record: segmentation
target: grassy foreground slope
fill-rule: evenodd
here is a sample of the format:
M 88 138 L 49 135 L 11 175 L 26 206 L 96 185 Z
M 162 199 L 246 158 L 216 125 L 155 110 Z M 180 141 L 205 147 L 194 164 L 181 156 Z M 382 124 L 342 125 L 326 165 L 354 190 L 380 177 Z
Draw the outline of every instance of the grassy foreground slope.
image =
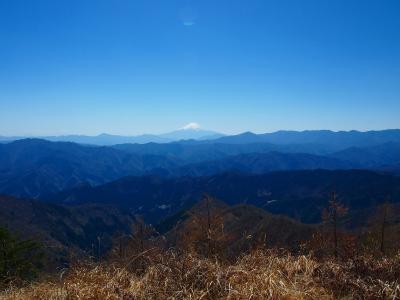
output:
M 398 299 L 400 292 L 400 257 L 377 260 L 365 257 L 347 262 L 336 262 L 328 259 L 321 263 L 308 256 L 293 256 L 289 254 L 279 254 L 275 252 L 258 250 L 239 258 L 236 262 L 229 264 L 221 264 L 212 259 L 203 258 L 189 254 L 178 255 L 171 251 L 148 257 L 144 271 L 138 272 L 130 271 L 126 268 L 110 264 L 104 265 L 87 264 L 74 267 L 59 281 L 35 284 L 22 289 L 11 289 L 0 294 L 0 299 L 61 299 L 199 299 Z

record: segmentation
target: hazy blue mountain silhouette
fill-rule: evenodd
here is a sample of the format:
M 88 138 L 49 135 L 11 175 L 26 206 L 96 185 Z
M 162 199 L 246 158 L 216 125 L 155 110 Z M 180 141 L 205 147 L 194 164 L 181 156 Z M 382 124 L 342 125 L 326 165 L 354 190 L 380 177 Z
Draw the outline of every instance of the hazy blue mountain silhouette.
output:
M 137 175 L 156 174 L 164 176 L 180 176 L 184 175 L 199 176 L 210 175 L 233 170 L 250 173 L 261 173 L 279 170 L 318 169 L 346 169 L 353 168 L 382 170 L 399 173 L 400 157 L 400 143 L 392 142 L 366 147 L 353 147 L 334 152 L 329 152 L 324 155 L 314 155 L 322 150 L 314 144 L 292 144 L 278 145 L 267 143 L 233 144 L 226 144 L 195 141 L 186 141 L 163 144 L 152 143 L 144 144 L 122 144 L 111 147 L 88 146 L 65 142 L 52 142 L 36 139 L 27 139 L 13 142 L 0 144 L 0 192 L 18 196 L 35 198 L 86 183 L 93 185 L 102 184 L 129 175 Z
M 208 176 L 229 171 L 235 171 L 249 173 L 265 173 L 273 171 L 290 170 L 326 169 L 347 169 L 354 168 L 355 164 L 334 158 L 301 153 L 289 153 L 269 152 L 267 153 L 254 153 L 242 154 L 234 156 L 230 156 L 217 160 L 200 162 L 198 163 L 186 165 L 176 170 L 172 170 L 172 175 L 177 176 Z
M 42 137 L 45 139 L 51 141 L 73 142 L 76 143 L 94 145 L 112 145 L 122 143 L 150 143 L 148 142 L 167 143 L 172 141 L 172 140 L 155 135 L 148 134 L 136 136 L 129 136 L 113 135 L 104 133 L 96 136 L 75 135 L 57 136 Z
M 52 142 L 36 139 L 28 139 L 0 145 L 0 192 L 7 194 L 28 197 L 39 197 L 46 193 L 59 191 L 82 183 L 99 184 L 114 180 L 127 175 L 140 175 L 155 168 L 168 168 L 177 167 L 174 161 L 165 157 L 158 157 L 154 155 L 137 155 L 126 153 L 110 147 L 89 147 L 67 142 Z
M 203 161 L 220 159 L 229 156 L 250 153 L 264 153 L 271 152 L 294 153 L 305 153 L 318 155 L 330 153 L 327 147 L 311 144 L 299 144 L 277 145 L 269 143 L 232 144 L 225 143 L 211 143 L 208 141 L 204 143 L 196 141 L 183 141 L 174 143 L 160 144 L 155 143 L 143 144 L 127 144 L 113 145 L 114 148 L 135 154 L 146 154 L 161 155 L 178 158 L 188 163 L 194 163 Z
M 334 157 L 344 161 L 348 161 L 353 163 L 361 167 L 371 167 L 400 164 L 400 142 L 390 142 L 382 144 L 368 147 L 353 147 L 337 152 L 331 154 L 330 157 Z
M 179 176 L 183 175 L 202 176 L 233 170 L 254 173 L 291 169 L 312 169 L 321 168 L 332 169 L 349 168 L 352 164 L 343 162 L 337 159 L 308 154 L 282 153 L 262 153 L 240 154 L 236 156 L 230 156 L 231 153 L 239 153 L 246 150 L 241 144 L 236 150 L 228 145 L 197 145 L 194 150 L 178 144 L 167 144 L 162 147 L 172 147 L 174 154 L 168 152 L 160 154 L 156 151 L 152 151 L 148 149 L 138 153 L 130 153 L 110 147 L 85 146 L 73 143 L 61 142 L 52 142 L 35 139 L 28 139 L 0 145 L 0 192 L 12 195 L 36 198 L 85 183 L 96 185 L 108 182 L 129 175 L 135 175 L 156 174 L 166 176 Z M 253 147 L 258 150 L 263 149 L 268 152 L 269 146 L 261 143 L 261 146 L 266 148 Z M 144 145 L 151 148 L 153 144 Z
M 128 143 L 138 144 L 153 143 L 169 143 L 175 141 L 192 139 L 193 140 L 211 140 L 219 138 L 225 135 L 213 131 L 198 129 L 183 129 L 159 135 L 153 134 L 146 134 L 134 136 L 129 136 L 115 135 L 104 133 L 95 136 L 81 135 L 71 135 L 49 136 L 33 137 L 36 138 L 56 142 L 72 142 L 82 144 L 105 146 Z M 0 136 L 0 142 L 7 142 L 29 138 L 30 137 L 8 137 Z
M 213 141 L 213 143 L 243 144 L 252 143 L 269 143 L 282 145 L 293 144 L 307 144 L 324 145 L 329 147 L 331 151 L 337 151 L 351 147 L 368 147 L 390 142 L 400 142 L 400 129 L 391 129 L 393 130 L 371 131 L 362 132 L 358 131 L 340 131 L 336 132 L 327 130 L 290 131 L 279 131 L 272 133 L 256 134 L 248 132 L 237 135 L 223 137 Z
M 366 147 L 373 146 L 390 142 L 400 142 L 400 129 L 393 129 L 377 131 L 343 131 L 317 130 L 295 131 L 279 131 L 270 133 L 258 134 L 250 132 L 246 132 L 236 135 L 227 136 L 213 131 L 198 129 L 182 129 L 168 133 L 156 135 L 154 134 L 147 134 L 135 136 L 121 136 L 117 135 L 103 134 L 96 136 L 74 135 L 39 137 L 40 138 L 52 141 L 67 141 L 85 144 L 106 145 L 110 145 L 130 143 L 137 143 L 141 144 L 150 143 L 166 143 L 183 140 L 193 140 L 199 143 L 245 144 L 266 143 L 281 145 L 290 145 L 297 144 L 308 145 L 312 144 L 315 147 L 320 147 L 327 152 L 339 151 L 351 147 Z M 22 139 L 25 137 L 0 137 L 0 141 L 9 141 L 18 139 Z

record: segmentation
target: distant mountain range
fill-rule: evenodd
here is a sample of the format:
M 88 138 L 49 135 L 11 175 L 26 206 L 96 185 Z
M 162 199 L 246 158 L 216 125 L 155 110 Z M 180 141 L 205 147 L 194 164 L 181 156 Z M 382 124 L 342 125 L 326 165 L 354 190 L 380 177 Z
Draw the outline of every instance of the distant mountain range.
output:
M 257 134 L 250 132 L 227 136 L 218 132 L 189 127 L 171 132 L 157 135 L 151 134 L 147 134 L 135 136 L 128 136 L 112 135 L 104 133 L 96 136 L 76 135 L 52 136 L 22 137 L 8 137 L 0 136 L 0 142 L 8 142 L 21 139 L 30 138 L 38 138 L 53 141 L 71 142 L 83 144 L 100 145 L 133 144 L 160 143 L 158 144 L 192 140 L 192 143 L 209 143 L 232 144 L 252 144 L 267 143 L 277 145 L 313 145 L 316 152 L 320 153 L 338 151 L 352 147 L 367 147 L 374 146 L 390 142 L 395 142 L 400 143 L 400 129 L 393 129 L 377 131 L 341 131 L 319 130 L 297 131 L 279 131 L 271 133 Z
M 380 170 L 400 174 L 400 145 L 395 134 L 389 134 L 385 131 L 382 138 L 373 133 L 374 139 L 363 139 L 360 145 L 369 144 L 369 146 L 361 146 L 354 142 L 355 146 L 336 151 L 337 146 L 331 148 L 329 140 L 324 144 L 273 144 L 268 142 L 248 143 L 220 143 L 234 137 L 225 137 L 216 139 L 220 142 L 202 141 L 185 141 L 169 143 L 123 144 L 112 146 L 91 146 L 68 142 L 54 142 L 38 139 L 28 139 L 0 144 L 0 192 L 21 197 L 38 198 L 83 184 L 96 185 L 103 184 L 125 176 L 140 176 L 152 174 L 171 177 L 188 176 L 209 176 L 224 172 L 263 173 L 282 170 L 339 169 L 363 169 Z M 370 146 L 379 141 L 384 143 Z M 388 136 L 394 136 L 392 140 L 388 140 Z
M 52 142 L 35 139 L 20 140 L 7 144 L 0 144 L 0 192 L 12 195 L 34 198 L 39 198 L 45 194 L 55 192 L 84 183 L 95 185 L 103 183 L 129 175 L 141 175 L 157 168 L 163 168 L 168 169 L 177 167 L 175 160 L 153 155 L 139 155 L 127 153 L 110 147 L 83 146 L 78 144 L 66 142 Z
M 300 144 L 298 145 L 311 144 L 317 146 L 322 146 L 330 151 L 339 151 L 346 148 L 353 147 L 365 147 L 374 146 L 390 142 L 400 142 L 400 129 L 391 129 L 393 130 L 371 131 L 362 132 L 358 131 L 340 131 L 336 132 L 327 130 L 291 131 L 279 131 L 271 133 L 259 134 L 255 134 L 250 132 L 246 132 L 238 135 L 228 136 L 217 139 L 209 142 L 215 143 L 236 144 L 263 143 L 268 143 L 280 145 Z
M 248 153 L 232 156 L 228 156 L 219 160 L 205 161 L 186 165 L 177 169 L 172 169 L 170 175 L 175 176 L 189 176 L 193 177 L 200 176 L 208 176 L 229 171 L 235 171 L 245 173 L 253 173 L 257 174 L 267 173 L 272 171 L 293 170 L 301 170 L 324 169 L 332 170 L 337 169 L 348 169 L 355 168 L 356 164 L 344 161 L 334 158 L 302 153 L 290 153 L 269 152 L 265 153 Z
M 147 134 L 135 136 L 129 136 L 113 135 L 104 133 L 96 136 L 78 135 L 47 136 L 29 137 L 8 137 L 0 136 L 0 142 L 7 142 L 29 138 L 38 138 L 50 141 L 59 142 L 72 142 L 81 144 L 96 145 L 111 145 L 127 143 L 135 143 L 139 144 L 152 143 L 169 143 L 174 141 L 187 140 L 213 140 L 224 136 L 224 135 L 216 132 L 197 128 L 198 129 L 187 128 L 189 129 L 182 129 L 159 135 Z

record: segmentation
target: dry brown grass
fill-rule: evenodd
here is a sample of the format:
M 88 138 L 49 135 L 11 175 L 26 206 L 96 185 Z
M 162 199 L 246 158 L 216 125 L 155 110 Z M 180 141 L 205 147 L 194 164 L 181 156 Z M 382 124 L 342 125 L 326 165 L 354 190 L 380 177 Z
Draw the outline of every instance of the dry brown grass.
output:
M 73 267 L 60 281 L 51 283 L 37 283 L 21 289 L 11 288 L 0 295 L 2 299 L 148 299 L 339 299 L 400 299 L 400 258 L 376 260 L 372 258 L 364 258 L 342 263 L 331 261 L 318 262 L 307 256 L 295 256 L 269 251 L 258 251 L 244 256 L 232 264 L 225 264 L 188 254 L 180 255 L 170 251 L 156 256 L 149 260 L 144 272 L 136 273 L 119 266 L 87 264 Z

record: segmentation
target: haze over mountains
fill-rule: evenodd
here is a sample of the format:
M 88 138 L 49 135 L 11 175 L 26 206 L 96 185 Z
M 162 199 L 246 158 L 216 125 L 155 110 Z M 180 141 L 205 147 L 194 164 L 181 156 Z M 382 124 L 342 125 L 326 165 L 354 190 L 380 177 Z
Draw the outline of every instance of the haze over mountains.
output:
M 196 123 L 185 125 L 184 128 L 170 132 L 158 135 L 154 134 L 145 134 L 134 136 L 126 136 L 103 133 L 96 136 L 80 135 L 71 135 L 49 136 L 12 137 L 0 136 L 0 142 L 7 142 L 27 138 L 38 138 L 50 141 L 70 142 L 93 145 L 110 145 L 128 143 L 134 143 L 143 144 L 152 142 L 155 143 L 167 143 L 175 141 L 192 139 L 196 140 L 215 139 L 222 137 L 223 134 L 213 131 L 200 129 Z
M 312 130 L 300 131 L 291 131 L 283 130 L 270 133 L 258 134 L 247 132 L 235 135 L 227 135 L 210 130 L 201 129 L 197 123 L 191 123 L 182 128 L 171 132 L 160 134 L 145 134 L 134 136 L 126 136 L 103 133 L 96 136 L 80 135 L 38 136 L 0 136 L 0 141 L 5 142 L 28 138 L 38 138 L 53 141 L 59 141 L 98 145 L 111 145 L 129 143 L 135 144 L 158 143 L 168 143 L 176 141 L 189 140 L 195 140 L 207 143 L 247 144 L 251 143 L 292 144 L 300 144 L 329 145 L 329 147 L 338 149 L 356 146 L 363 147 L 377 145 L 387 142 L 400 141 L 398 129 L 375 131 L 367 131 L 363 132 L 354 130 L 350 131 Z
M 329 147 L 329 150 L 338 150 L 350 147 L 362 147 L 378 145 L 388 142 L 400 142 L 400 130 L 396 129 L 377 131 L 341 131 L 319 130 L 295 131 L 279 131 L 270 133 L 258 134 L 250 132 L 245 132 L 240 134 L 228 136 L 214 131 L 200 129 L 196 123 L 191 123 L 181 129 L 166 133 L 157 135 L 153 134 L 146 134 L 135 136 L 127 136 L 113 135 L 104 133 L 96 136 L 78 135 L 46 136 L 35 136 L 23 137 L 11 136 L 13 137 L 0 136 L 0 142 L 7 142 L 28 138 L 38 138 L 53 141 L 74 142 L 76 143 L 98 145 L 112 145 L 129 143 L 134 144 L 159 143 L 170 143 L 175 141 L 190 140 L 194 140 L 205 143 L 243 144 L 256 143 L 268 143 L 282 145 L 288 145 L 292 144 L 301 145 L 314 145 L 319 151 L 323 151 L 322 146 Z
M 365 169 L 397 173 L 400 169 L 400 130 L 389 130 L 385 131 L 361 132 L 352 131 L 348 132 L 313 131 L 301 132 L 280 132 L 258 135 L 250 133 L 207 140 L 185 140 L 170 143 L 120 144 L 109 146 L 92 146 L 68 142 L 52 142 L 40 139 L 26 139 L 0 144 L 0 192 L 21 197 L 38 198 L 83 184 L 98 185 L 127 176 L 156 175 L 166 177 L 195 176 L 210 176 L 225 172 L 264 173 L 273 171 L 323 169 L 333 170 L 342 169 Z

